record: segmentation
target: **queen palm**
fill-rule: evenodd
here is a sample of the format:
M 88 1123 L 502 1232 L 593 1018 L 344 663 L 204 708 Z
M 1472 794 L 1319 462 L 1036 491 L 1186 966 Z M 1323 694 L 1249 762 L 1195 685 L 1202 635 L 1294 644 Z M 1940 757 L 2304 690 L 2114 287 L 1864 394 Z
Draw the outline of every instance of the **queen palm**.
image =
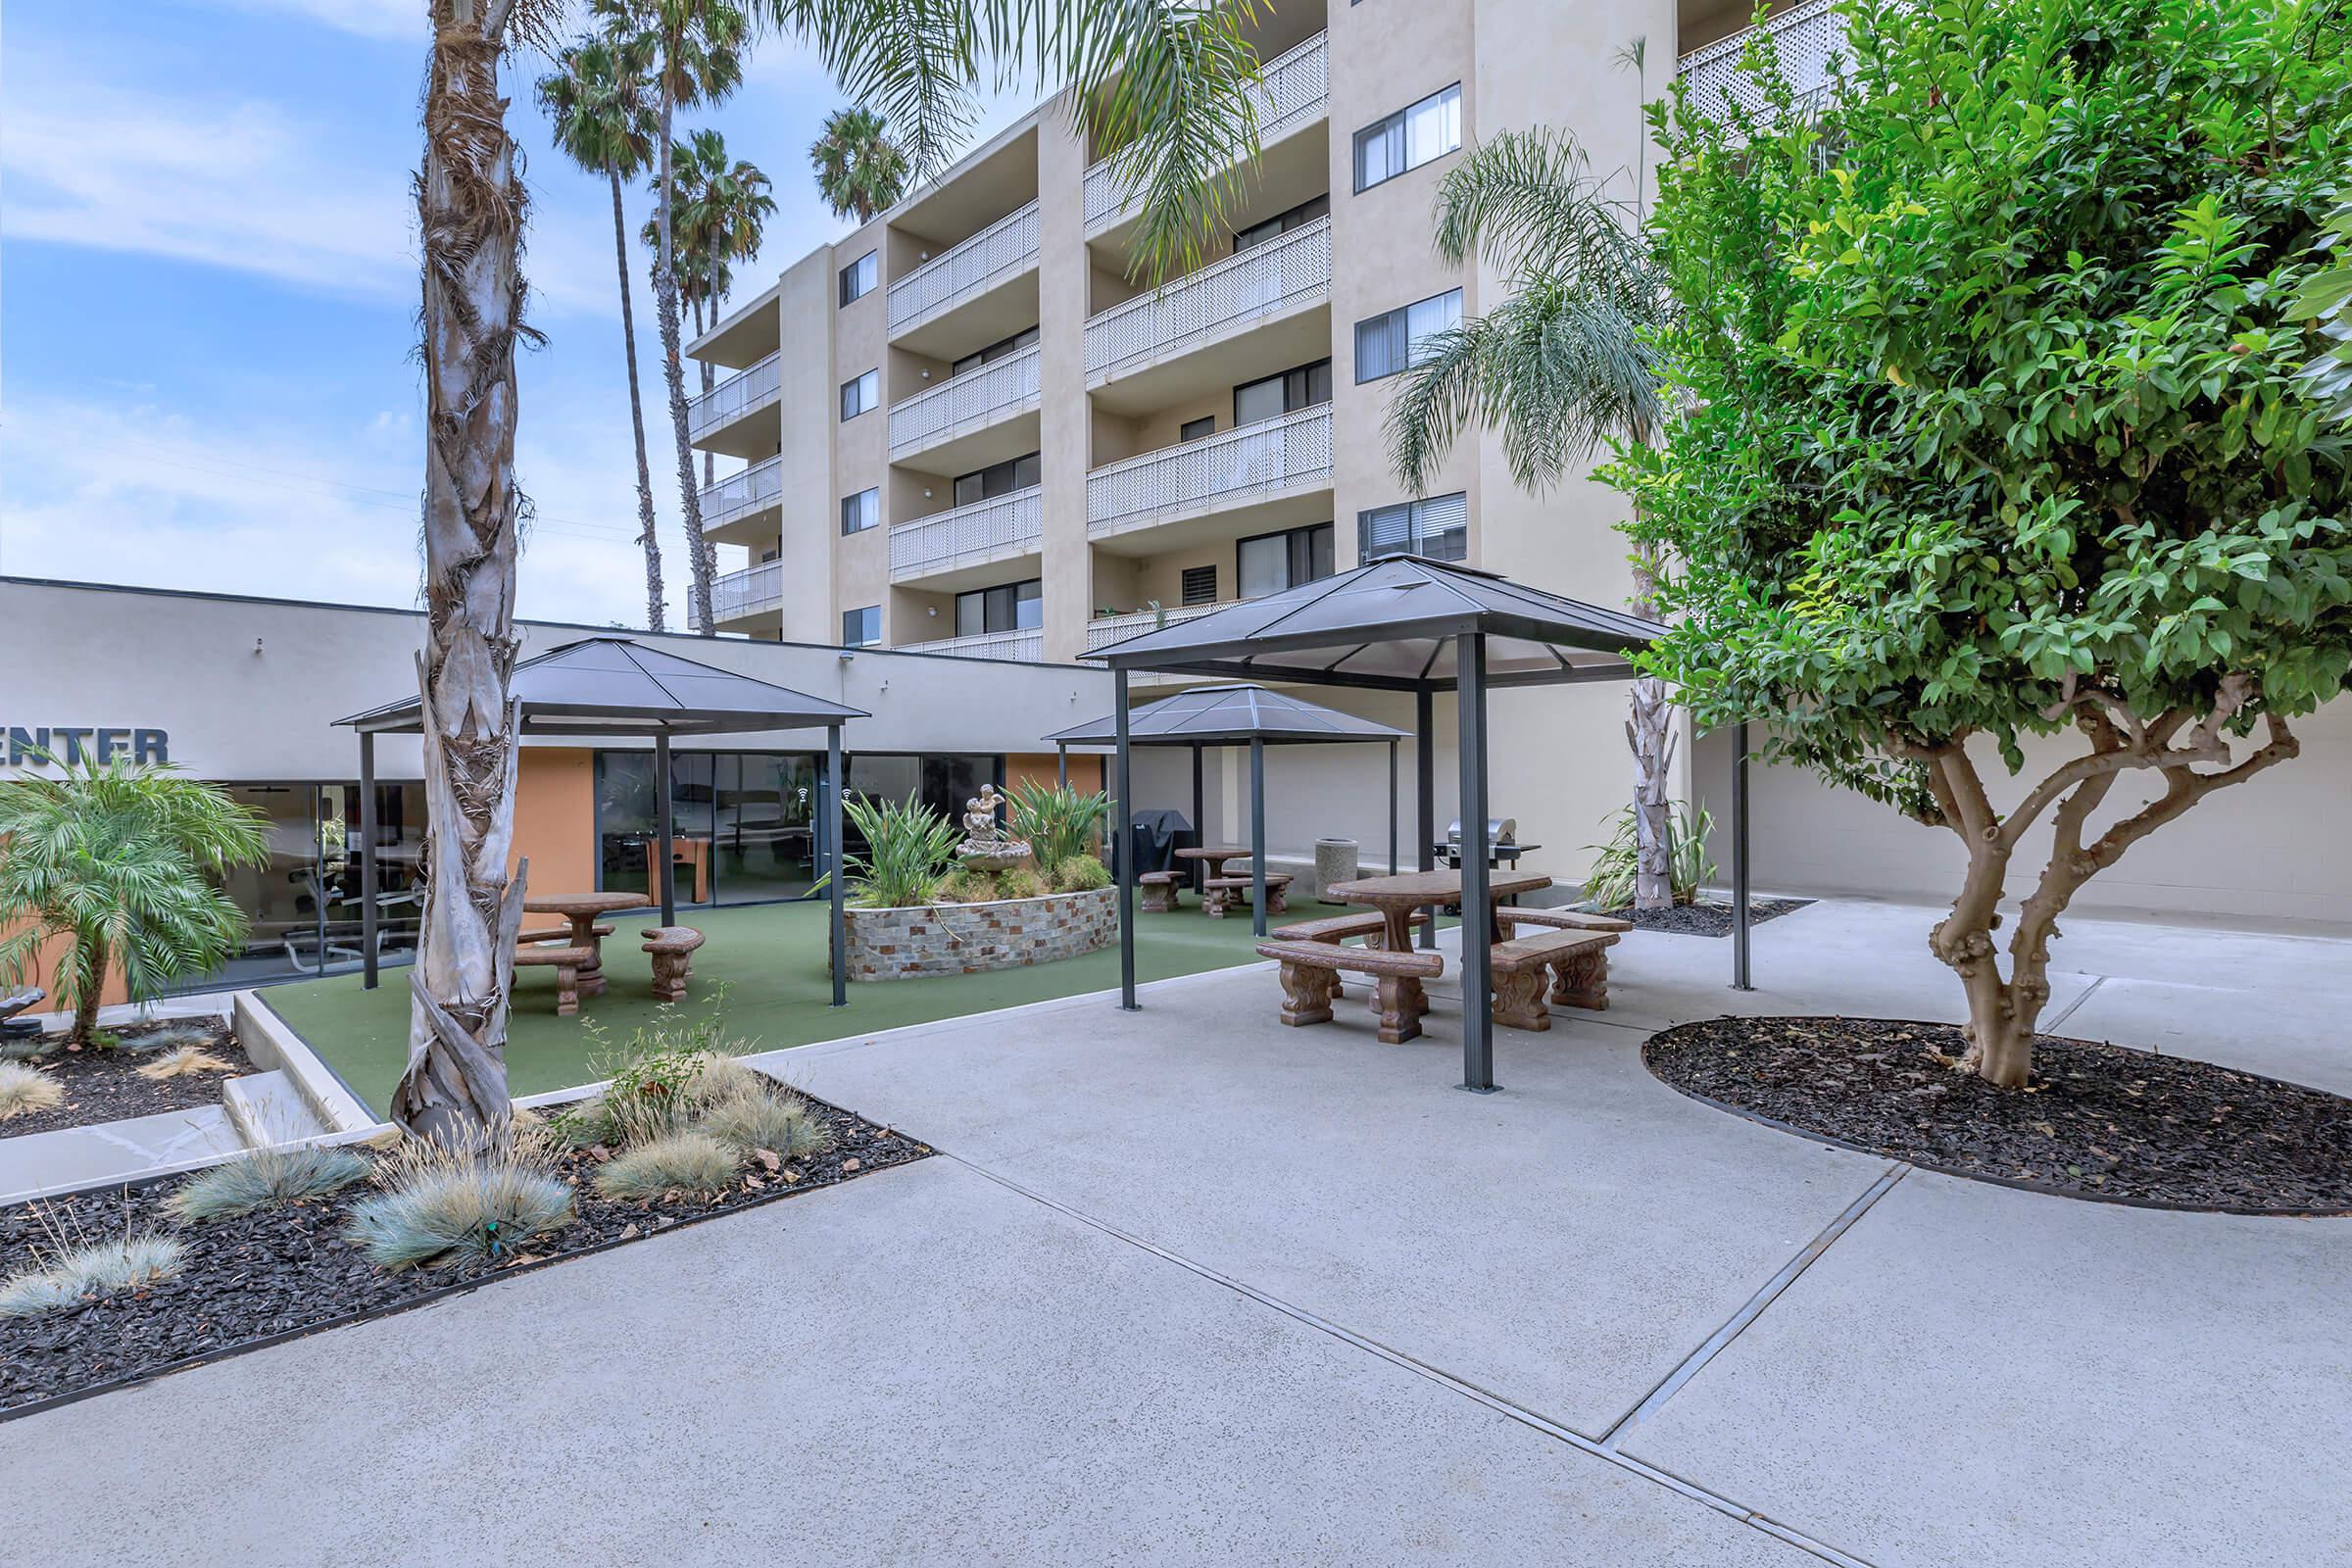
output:
M 74 1015 L 69 1041 L 79 1046 L 92 1040 L 109 970 L 120 969 L 131 1001 L 147 1001 L 218 967 L 237 952 L 247 933 L 247 918 L 217 882 L 231 867 L 267 864 L 268 849 L 261 815 L 169 764 L 133 764 L 118 758 L 103 764 L 89 759 L 68 766 L 60 778 L 28 776 L 0 785 L 0 978 L 11 986 L 37 976 L 44 951 L 59 945 L 50 979 L 55 1001 Z
M 694 131 L 673 150 L 673 206 L 679 286 L 697 337 L 716 319 L 719 306 L 732 284 L 732 262 L 755 260 L 762 240 L 764 220 L 776 210 L 769 178 L 752 162 L 729 159 L 722 132 L 707 128 Z M 702 391 L 709 394 L 715 380 L 711 365 L 700 361 Z M 658 246 L 657 221 L 649 220 L 641 234 L 649 249 Z M 704 453 L 704 487 L 714 482 L 714 457 Z
M 665 630 L 663 575 L 657 532 L 637 363 L 622 185 L 639 177 L 652 156 L 656 118 L 645 79 L 651 63 L 636 39 L 624 35 L 584 37 L 561 54 L 556 71 L 538 79 L 537 100 L 553 122 L 558 146 L 582 169 L 607 176 L 612 194 L 626 371 L 636 462 L 641 544 L 646 566 L 648 629 Z
M 1614 442 L 1650 443 L 1663 419 L 1662 380 L 1649 334 L 1670 308 L 1670 295 L 1640 232 L 1638 207 L 1590 174 L 1586 155 L 1566 132 L 1539 128 L 1497 133 L 1464 158 L 1442 179 L 1435 203 L 1436 249 L 1457 268 L 1477 256 L 1506 275 L 1503 296 L 1492 311 L 1423 342 L 1391 402 L 1386 424 L 1396 473 L 1415 496 L 1421 494 L 1461 433 L 1475 426 L 1498 431 L 1513 478 L 1539 494 Z M 1663 684 L 1647 675 L 1632 683 L 1628 733 L 1635 759 L 1636 904 L 1645 909 L 1672 906 L 1672 847 L 1667 783 L 1671 745 Z M 1639 552 L 1634 561 L 1636 612 L 1654 616 L 1655 557 Z
M 908 158 L 887 134 L 887 122 L 871 111 L 852 106 L 829 114 L 808 153 L 817 187 L 836 218 L 855 216 L 859 224 L 870 221 L 875 213 L 893 207 L 904 193 L 908 172 Z
M 517 524 L 523 501 L 513 472 L 517 402 L 514 355 L 528 290 L 518 263 L 526 205 L 499 74 L 511 48 L 544 46 L 564 8 L 554 0 L 429 0 L 432 41 L 422 106 L 423 165 L 416 182 L 423 289 L 420 313 L 427 427 L 423 517 L 427 639 L 420 663 L 429 888 L 416 967 L 410 1057 L 391 1108 L 402 1125 L 455 1140 L 494 1140 L 510 1120 L 503 1054 L 524 878 L 509 875 L 518 725 L 511 695 Z M 1226 175 L 1256 155 L 1256 119 L 1248 94 L 1258 61 L 1244 32 L 1256 1 L 1199 7 L 1117 0 L 981 0 L 899 9 L 922 24 L 878 24 L 875 0 L 758 0 L 760 20 L 811 47 L 848 95 L 900 124 L 916 173 L 938 169 L 971 123 L 978 88 L 1022 68 L 1069 85 L 1073 127 L 1092 145 L 1108 148 L 1112 173 L 1141 200 L 1136 270 L 1154 284 L 1196 264 L 1240 188 Z

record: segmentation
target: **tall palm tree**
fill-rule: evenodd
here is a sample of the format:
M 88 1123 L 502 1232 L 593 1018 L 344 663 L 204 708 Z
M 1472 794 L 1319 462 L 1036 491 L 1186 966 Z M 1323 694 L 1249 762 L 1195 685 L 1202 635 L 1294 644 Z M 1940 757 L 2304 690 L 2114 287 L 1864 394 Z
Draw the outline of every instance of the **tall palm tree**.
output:
M 679 285 L 697 337 L 717 319 L 719 304 L 732 286 L 732 262 L 756 259 L 762 239 L 764 222 L 776 210 L 768 176 L 749 161 L 730 160 L 721 131 L 708 128 L 693 132 L 673 150 L 673 187 L 671 195 Z M 702 391 L 709 394 L 715 380 L 711 365 L 700 361 Z M 656 220 L 649 220 L 641 234 L 650 250 L 658 245 Z M 714 482 L 714 457 L 705 452 L 704 486 Z
M 810 145 L 809 157 L 818 189 L 837 219 L 855 214 L 859 224 L 869 221 L 875 213 L 895 205 L 905 190 L 908 172 L 907 157 L 886 133 L 887 122 L 871 111 L 854 106 L 834 111 L 824 122 L 819 138 Z
M 1499 430 L 1513 478 L 1540 494 L 1614 441 L 1647 444 L 1657 438 L 1664 411 L 1660 370 L 1647 335 L 1671 307 L 1670 293 L 1640 232 L 1639 205 L 1612 193 L 1612 182 L 1592 177 L 1582 147 L 1564 131 L 1538 129 L 1497 133 L 1463 159 L 1442 179 L 1435 204 L 1436 249 L 1452 266 L 1480 256 L 1507 276 L 1504 297 L 1490 313 L 1431 338 L 1403 376 L 1388 410 L 1387 429 L 1396 473 L 1413 494 L 1420 495 L 1462 431 L 1473 426 Z M 1632 683 L 1628 734 L 1635 760 L 1636 905 L 1642 909 L 1671 907 L 1671 825 L 1667 782 L 1672 748 L 1664 684 L 1647 675 Z M 1636 612 L 1653 617 L 1657 560 L 1644 552 L 1634 560 Z
M 629 35 L 585 37 L 562 52 L 555 72 L 541 77 L 535 89 L 540 106 L 553 120 L 558 146 L 585 171 L 606 174 L 611 185 L 629 400 L 636 458 L 640 534 L 647 578 L 647 628 L 658 633 L 665 629 L 664 584 L 656 522 L 638 371 L 622 186 L 637 179 L 652 157 L 656 119 L 646 81 L 651 63 Z

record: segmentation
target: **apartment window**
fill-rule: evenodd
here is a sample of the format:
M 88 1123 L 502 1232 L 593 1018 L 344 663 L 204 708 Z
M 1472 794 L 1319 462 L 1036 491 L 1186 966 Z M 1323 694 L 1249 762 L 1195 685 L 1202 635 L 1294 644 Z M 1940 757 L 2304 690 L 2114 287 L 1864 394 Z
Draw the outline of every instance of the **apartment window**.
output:
M 1329 402 L 1332 395 L 1332 363 L 1327 359 L 1252 382 L 1237 386 L 1234 391 L 1234 423 L 1237 427 L 1262 421 Z
M 1233 249 L 1238 253 L 1268 242 L 1284 234 L 1328 216 L 1331 209 L 1328 193 L 1311 199 L 1272 218 L 1235 232 Z
M 842 645 L 846 648 L 863 648 L 877 646 L 881 640 L 881 611 L 879 605 L 844 612 L 842 617 Z
M 1423 361 L 1429 340 L 1438 334 L 1460 326 L 1462 291 L 1457 288 L 1355 323 L 1355 379 L 1359 384 L 1394 374 Z
M 1359 514 L 1359 557 L 1366 562 L 1385 554 L 1405 552 L 1442 562 L 1465 561 L 1467 554 L 1467 514 L 1465 493 L 1455 493 L 1365 511 Z
M 1209 605 L 1216 602 L 1216 567 L 1213 564 L 1183 568 L 1181 579 L 1181 603 L 1187 607 Z
M 954 480 L 954 506 L 958 507 L 1002 496 L 1040 484 L 1042 476 L 1041 455 L 1033 453 L 958 476 Z
M 858 377 L 841 385 L 841 417 L 845 422 L 872 409 L 879 404 L 879 388 L 878 369 L 870 369 Z
M 1212 415 L 1186 421 L 1180 426 L 1180 442 L 1187 443 L 1213 435 L 1216 429 L 1216 419 Z
M 876 527 L 879 522 L 879 488 L 870 488 L 841 499 L 841 531 L 844 536 L 861 532 Z
M 1039 327 L 1034 326 L 952 362 L 951 378 L 1016 353 L 1039 342 Z
M 1034 578 L 956 595 L 956 635 L 959 637 L 1031 629 L 1042 626 L 1042 580 Z
M 870 251 L 840 270 L 840 305 L 845 307 L 874 290 L 878 283 L 878 253 Z
M 1453 151 L 1461 146 L 1460 88 L 1457 83 L 1357 132 L 1354 141 L 1354 189 L 1359 193 Z
M 1333 575 L 1335 525 L 1327 522 L 1240 540 L 1237 551 L 1240 593 L 1244 599 L 1257 598 Z

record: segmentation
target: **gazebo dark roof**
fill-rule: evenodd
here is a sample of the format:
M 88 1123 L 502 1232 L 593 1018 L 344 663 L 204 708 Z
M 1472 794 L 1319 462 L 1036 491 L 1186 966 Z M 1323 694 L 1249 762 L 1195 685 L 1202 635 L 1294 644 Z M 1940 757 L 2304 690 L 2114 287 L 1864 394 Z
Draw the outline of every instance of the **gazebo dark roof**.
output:
M 712 734 L 832 725 L 870 714 L 844 705 L 653 649 L 622 636 L 599 636 L 564 644 L 515 665 L 510 690 L 521 705 L 522 732 L 591 737 Z M 338 721 L 366 733 L 415 733 L 420 728 L 421 703 L 415 695 Z
M 1455 637 L 1477 634 L 1486 637 L 1488 685 L 1506 686 L 1627 677 L 1627 654 L 1647 645 L 1664 628 L 1634 615 L 1519 585 L 1489 572 L 1407 555 L 1388 555 L 1346 572 L 1149 632 L 1084 655 L 1118 669 L 1209 674 L 1234 679 L 1297 680 L 1397 690 L 1449 689 L 1455 682 Z
M 1245 745 L 1254 739 L 1276 744 L 1402 741 L 1408 732 L 1252 684 L 1218 684 L 1195 688 L 1132 710 L 1130 717 L 1129 744 L 1146 746 Z M 1047 741 L 1058 746 L 1117 744 L 1115 714 L 1048 735 Z

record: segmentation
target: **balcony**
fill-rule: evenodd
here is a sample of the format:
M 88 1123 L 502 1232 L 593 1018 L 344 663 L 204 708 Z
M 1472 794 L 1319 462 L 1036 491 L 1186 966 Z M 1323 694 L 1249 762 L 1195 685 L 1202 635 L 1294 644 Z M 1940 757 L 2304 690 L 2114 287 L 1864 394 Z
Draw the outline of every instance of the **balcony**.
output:
M 1752 81 L 1738 71 L 1740 59 L 1749 41 L 1760 31 L 1771 36 L 1783 71 L 1804 107 L 1816 106 L 1829 85 L 1828 63 L 1833 55 L 1842 53 L 1843 37 L 1830 0 L 1804 0 L 1754 27 L 1745 28 L 1680 58 L 1677 74 L 1689 82 L 1689 104 L 1694 112 L 1726 117 L 1733 106 L 1754 114 L 1767 108 Z
M 951 576 L 1040 552 L 1042 541 L 1042 487 L 1034 486 L 1005 495 L 972 503 L 938 514 L 894 525 L 889 536 L 890 577 L 894 584 Z
M 992 292 L 1036 268 L 1039 254 L 1039 207 L 1035 200 L 966 239 L 888 287 L 888 329 L 893 340 Z
M 723 537 L 726 531 L 747 524 L 781 508 L 782 467 L 780 455 L 763 460 L 700 491 L 700 508 L 705 534 Z M 725 542 L 752 542 L 747 539 L 725 538 Z
M 1319 32 L 1262 67 L 1260 82 L 1250 90 L 1256 111 L 1259 143 L 1262 149 L 1322 119 L 1329 109 L 1329 74 L 1325 33 Z M 1114 177 L 1108 159 L 1093 164 L 1084 176 L 1083 205 L 1085 232 L 1090 240 L 1128 215 L 1135 196 Z
M 1332 418 L 1329 405 L 1319 405 L 1279 417 L 1094 469 L 1088 476 L 1088 537 L 1102 541 L 1237 508 L 1289 499 L 1309 502 L 1330 489 L 1332 481 Z M 1268 517 L 1270 525 L 1293 519 Z
M 1088 623 L 1085 650 L 1090 653 L 1163 627 L 1176 625 L 1243 602 L 1236 600 L 1198 606 L 1168 608 L 1097 617 Z
M 890 459 L 897 463 L 926 450 L 961 440 L 1014 416 L 1038 409 L 1040 388 L 1040 345 L 1033 346 L 950 379 L 893 406 L 889 412 Z
M 1029 662 L 1043 662 L 1043 629 L 1028 628 L 1003 632 L 977 634 L 899 646 L 898 652 Z
M 1142 294 L 1093 318 L 1086 326 L 1085 359 L 1090 384 L 1167 357 L 1208 346 L 1262 321 L 1329 301 L 1332 280 L 1331 222 L 1325 218 L 1218 262 L 1153 292 Z
M 712 584 L 712 612 L 714 623 L 724 625 L 780 613 L 783 597 L 783 562 L 769 562 L 717 577 Z
M 773 354 L 716 383 L 712 390 L 693 400 L 688 407 L 688 433 L 692 443 L 725 452 L 725 447 L 710 439 L 740 421 L 776 404 L 780 389 L 780 354 Z M 772 452 L 776 443 L 770 438 L 761 450 Z M 729 454 L 748 457 L 756 453 L 746 452 Z

